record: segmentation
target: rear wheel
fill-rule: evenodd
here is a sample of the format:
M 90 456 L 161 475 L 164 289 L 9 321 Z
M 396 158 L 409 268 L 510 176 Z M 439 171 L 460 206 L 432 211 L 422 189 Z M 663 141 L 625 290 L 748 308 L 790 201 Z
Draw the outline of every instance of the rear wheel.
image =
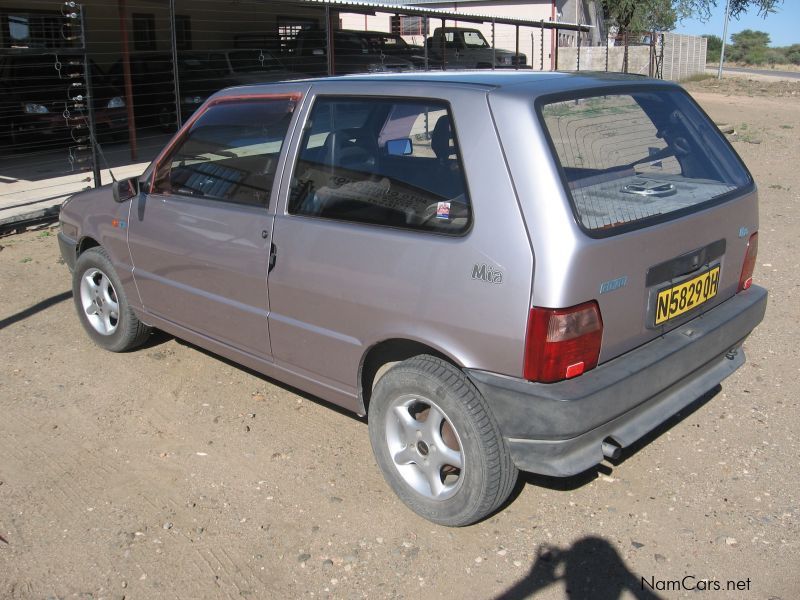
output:
M 494 418 L 485 401 L 463 372 L 443 360 L 430 356 L 420 356 L 399 363 L 386 372 L 375 387 L 369 407 L 369 431 L 374 454 L 386 480 L 403 502 L 418 514 L 435 523 L 450 526 L 469 525 L 492 513 L 507 499 L 516 481 L 517 472 Z
M 151 333 L 151 328 L 140 322 L 131 308 L 118 277 L 105 250 L 99 246 L 84 251 L 78 258 L 73 273 L 73 296 L 81 324 L 95 343 L 105 349 L 115 352 L 120 352 L 132 349 L 144 343 Z

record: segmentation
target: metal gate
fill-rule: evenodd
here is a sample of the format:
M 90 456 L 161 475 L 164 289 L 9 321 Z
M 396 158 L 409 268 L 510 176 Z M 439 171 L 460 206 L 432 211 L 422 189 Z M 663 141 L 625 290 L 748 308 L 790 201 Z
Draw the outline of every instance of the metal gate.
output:
M 82 6 L 74 2 L 57 3 L 51 2 L 34 2 L 25 12 L 4 14 L 8 35 L 0 52 L 0 156 L 2 162 L 0 202 L 0 234 L 53 218 L 65 196 L 100 183 L 96 130 L 93 111 L 88 109 L 93 101 L 91 65 L 86 52 Z

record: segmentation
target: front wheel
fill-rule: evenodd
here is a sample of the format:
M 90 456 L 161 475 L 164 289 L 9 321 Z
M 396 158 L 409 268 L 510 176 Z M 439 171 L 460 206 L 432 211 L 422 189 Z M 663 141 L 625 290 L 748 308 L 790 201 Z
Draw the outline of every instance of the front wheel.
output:
M 494 512 L 510 495 L 517 478 L 517 472 L 495 420 L 482 396 L 461 370 L 443 360 L 430 356 L 419 356 L 394 365 L 376 384 L 369 407 L 369 432 L 374 454 L 386 480 L 401 500 L 419 515 L 435 523 L 448 526 L 462 526 L 471 524 Z
M 123 352 L 134 348 L 144 343 L 151 333 L 151 328 L 140 322 L 131 308 L 119 279 L 105 250 L 99 246 L 87 250 L 78 257 L 73 274 L 73 296 L 80 321 L 87 333 L 98 346 L 113 352 Z

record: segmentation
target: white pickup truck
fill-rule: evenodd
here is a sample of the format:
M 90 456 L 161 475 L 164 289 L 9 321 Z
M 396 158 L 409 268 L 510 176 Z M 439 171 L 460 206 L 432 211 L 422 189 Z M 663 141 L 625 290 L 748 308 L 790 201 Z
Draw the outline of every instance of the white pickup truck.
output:
M 435 29 L 433 34 L 427 41 L 429 56 L 447 67 L 475 69 L 480 68 L 510 68 L 527 65 L 527 56 L 521 53 L 517 54 L 500 48 L 492 48 L 483 35 L 480 30 L 469 28 L 441 27 Z

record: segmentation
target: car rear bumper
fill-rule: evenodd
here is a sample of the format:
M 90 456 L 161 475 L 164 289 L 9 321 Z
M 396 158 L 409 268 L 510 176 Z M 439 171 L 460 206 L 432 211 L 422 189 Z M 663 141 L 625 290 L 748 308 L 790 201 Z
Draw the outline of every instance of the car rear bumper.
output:
M 767 301 L 767 290 L 754 286 L 691 321 L 642 346 L 604 364 L 577 378 L 553 384 L 543 384 L 477 370 L 467 370 L 467 374 L 490 404 L 517 467 L 525 471 L 556 476 L 570 476 L 581 472 L 603 461 L 603 442 L 609 439 L 622 448 L 627 447 L 716 386 L 746 361 L 740 345 L 764 317 Z

